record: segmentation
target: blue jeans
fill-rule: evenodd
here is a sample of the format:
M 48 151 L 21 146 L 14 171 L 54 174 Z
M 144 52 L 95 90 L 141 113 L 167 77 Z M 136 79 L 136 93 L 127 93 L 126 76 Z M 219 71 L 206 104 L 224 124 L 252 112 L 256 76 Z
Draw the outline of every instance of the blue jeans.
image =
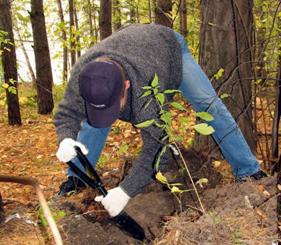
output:
M 197 112 L 202 111 L 206 111 L 213 115 L 214 120 L 207 123 L 215 129 L 215 131 L 212 136 L 219 146 L 226 160 L 228 161 L 232 168 L 232 172 L 235 177 L 241 177 L 248 176 L 255 173 L 261 169 L 256 158 L 252 153 L 234 119 L 220 99 L 217 95 L 210 81 L 200 67 L 195 61 L 188 50 L 184 37 L 175 32 L 177 39 L 181 46 L 183 67 L 183 76 L 181 84 L 179 88 L 185 97 Z M 81 142 L 89 149 L 88 158 L 94 167 L 95 167 L 105 143 L 110 128 L 95 128 L 89 125 L 86 120 L 81 123 L 81 128 L 78 134 L 77 141 Z M 73 161 L 79 168 L 83 170 L 83 168 L 76 157 Z M 68 176 L 72 176 L 75 174 L 68 168 Z
M 79 132 L 77 137 L 77 141 L 80 142 L 86 146 L 89 151 L 88 155 L 87 153 L 87 158 L 88 158 L 93 167 L 95 167 L 101 154 L 102 150 L 104 147 L 110 128 L 95 128 L 88 124 L 87 120 L 83 120 L 81 123 L 81 128 Z M 73 159 L 73 163 L 79 168 L 85 172 L 85 170 L 81 164 L 77 157 Z M 75 176 L 75 175 L 68 167 L 68 170 L 67 175 L 70 176 Z
M 260 166 L 256 158 L 252 153 L 241 131 L 230 113 L 219 97 L 217 95 L 211 83 L 206 75 L 195 61 L 188 49 L 186 43 L 185 38 L 180 34 L 175 32 L 176 37 L 181 46 L 183 67 L 183 75 L 181 84 L 179 88 L 182 91 L 183 95 L 189 102 L 197 112 L 206 111 L 214 117 L 214 121 L 208 122 L 216 131 L 211 135 L 219 146 L 222 153 L 226 160 L 228 161 L 232 168 L 232 172 L 235 177 L 242 177 L 251 175 L 260 170 Z

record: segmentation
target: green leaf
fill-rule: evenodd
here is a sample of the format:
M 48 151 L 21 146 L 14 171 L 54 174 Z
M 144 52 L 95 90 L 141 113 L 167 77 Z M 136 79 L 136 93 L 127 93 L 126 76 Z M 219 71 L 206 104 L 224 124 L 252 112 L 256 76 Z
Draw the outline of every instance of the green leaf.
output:
M 8 88 L 8 91 L 12 94 L 16 94 L 17 93 L 17 89 L 15 87 L 11 86 Z
M 166 125 L 170 125 L 171 123 L 172 118 L 172 114 L 171 113 L 167 111 L 163 111 L 162 116 L 161 114 L 160 118 Z
M 151 94 L 153 92 L 151 91 L 148 91 L 144 92 L 140 98 L 146 97 L 147 96 Z
M 214 76 L 216 79 L 217 80 L 222 77 L 224 70 L 223 68 L 220 68 L 216 74 Z
M 6 83 L 3 83 L 2 86 L 5 90 L 6 89 L 10 86 Z
M 181 91 L 180 90 L 176 90 L 172 89 L 174 90 L 165 90 L 164 93 L 165 94 L 177 93 L 181 93 Z
M 214 118 L 210 113 L 206 112 L 198 112 L 197 111 L 196 116 L 206 121 L 210 121 L 214 120 Z
M 222 99 L 224 99 L 229 97 L 231 96 L 227 93 L 223 93 L 220 97 Z
M 186 108 L 185 110 L 184 106 L 177 102 L 171 102 L 170 105 L 175 108 L 182 111 L 186 111 Z
M 159 81 L 158 75 L 155 73 L 155 75 L 151 84 L 152 87 L 154 88 L 158 85 Z
M 159 93 L 155 95 L 155 96 L 157 100 L 160 104 L 161 105 L 163 105 L 165 100 L 165 97 L 163 93 Z M 152 91 L 147 91 L 150 92 Z
M 197 132 L 203 135 L 209 135 L 213 133 L 214 132 L 215 132 L 214 128 L 205 123 L 200 123 L 202 124 L 198 124 L 192 127 L 197 131 Z
M 180 193 L 183 191 L 178 188 L 179 187 L 174 186 L 173 186 L 171 190 L 172 193 Z
M 156 177 L 157 180 L 162 183 L 166 184 L 168 182 L 166 178 L 161 172 L 157 172 Z
M 149 126 L 154 123 L 155 120 L 154 119 L 150 119 L 150 120 L 145 121 L 135 125 L 137 128 L 144 128 Z

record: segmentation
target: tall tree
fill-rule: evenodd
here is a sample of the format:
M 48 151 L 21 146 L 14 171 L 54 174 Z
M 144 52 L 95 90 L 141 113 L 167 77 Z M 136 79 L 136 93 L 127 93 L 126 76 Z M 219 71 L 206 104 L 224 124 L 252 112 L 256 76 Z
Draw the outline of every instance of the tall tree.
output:
M 136 23 L 137 17 L 136 9 L 135 4 L 136 6 L 135 0 L 131 1 L 130 1 L 129 5 L 130 15 L 130 23 Z
M 100 0 L 100 14 L 99 18 L 100 36 L 100 40 L 102 40 L 111 35 L 112 33 L 112 4 L 111 0 Z
M 113 11 L 113 31 L 114 31 L 118 30 L 121 26 L 121 11 L 120 0 L 113 0 L 112 4 L 113 6 L 112 5 Z
M 5 82 L 6 88 L 6 93 L 8 109 L 8 123 L 11 125 L 21 125 L 21 119 L 19 103 L 18 97 L 17 82 L 18 78 L 17 69 L 15 48 L 14 41 L 14 37 L 12 28 L 11 7 L 9 0 L 0 0 L 0 30 L 4 35 L 0 35 L 0 49 L 0 53 L 2 57 L 2 62 Z M 7 42 L 1 40 L 2 38 L 9 41 Z
M 23 40 L 17 23 L 15 22 L 14 21 L 14 25 L 19 44 L 23 52 L 24 57 L 26 61 L 27 66 L 32 82 L 34 88 L 36 88 L 36 79 L 35 74 L 32 67 L 28 54 L 24 45 L 24 41 Z
M 47 36 L 45 23 L 45 19 L 43 7 L 43 0 L 31 0 L 31 10 L 30 14 L 32 27 L 34 46 L 35 61 L 36 69 L 36 80 L 38 111 L 39 114 L 47 114 L 52 112 L 54 105 L 52 92 L 52 88 L 53 82 L 51 64 L 50 55 Z
M 79 27 L 77 13 L 77 8 L 75 2 L 74 3 L 74 17 L 75 25 L 76 41 L 75 45 L 77 53 L 77 57 L 80 57 L 81 55 L 81 47 L 80 42 Z
M 71 66 L 73 66 L 75 64 L 76 60 L 76 56 L 75 33 L 74 13 L 74 0 L 69 0 L 69 10 L 70 30 L 70 42 L 71 62 Z
M 278 158 L 279 150 L 278 133 L 279 135 L 279 126 L 281 114 L 281 46 L 279 43 L 279 61 L 278 63 L 279 67 L 277 76 L 276 87 L 276 92 L 275 109 L 274 118 L 272 128 L 272 157 L 274 158 Z
M 155 13 L 155 23 L 157 23 L 168 27 L 172 27 L 172 20 L 171 16 L 172 12 L 172 1 L 170 0 L 157 0 L 156 4 Z
M 180 7 L 179 5 L 180 9 L 179 11 L 180 17 L 180 32 L 185 38 L 187 35 L 187 11 L 186 0 L 179 0 L 180 2 L 179 1 Z
M 66 44 L 67 42 L 66 25 L 64 18 L 63 10 L 61 0 L 57 0 L 58 12 L 60 18 L 61 26 L 61 34 L 63 50 L 63 81 L 65 82 L 67 81 L 68 69 L 68 49 Z
M 256 145 L 253 135 L 251 97 L 252 99 L 251 86 L 251 82 L 253 78 L 252 59 L 252 38 L 253 16 L 252 10 L 253 4 L 253 0 L 224 0 L 220 1 L 214 0 L 201 1 L 201 17 L 202 23 L 200 37 L 200 52 L 199 63 L 208 76 L 212 81 L 214 86 L 219 94 L 227 93 L 231 96 L 224 101 L 234 117 L 238 122 L 241 129 L 251 149 L 255 151 Z M 208 145 L 212 148 L 210 138 L 203 137 L 198 135 L 195 142 L 196 149 L 201 149 Z M 217 74 L 220 69 L 221 75 Z

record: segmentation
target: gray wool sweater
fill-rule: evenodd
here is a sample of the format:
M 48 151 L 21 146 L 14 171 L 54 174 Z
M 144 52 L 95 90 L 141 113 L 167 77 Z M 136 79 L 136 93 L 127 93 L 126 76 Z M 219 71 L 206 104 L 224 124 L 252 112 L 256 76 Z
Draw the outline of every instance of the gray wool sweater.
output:
M 78 85 L 78 76 L 84 65 L 102 56 L 110 57 L 123 66 L 127 77 L 131 82 L 127 103 L 120 115 L 119 119 L 132 123 L 134 125 L 149 119 L 159 119 L 159 109 L 154 98 L 147 108 L 145 105 L 150 97 L 145 97 L 141 98 L 143 91 L 142 87 L 150 84 L 156 72 L 158 74 L 160 90 L 173 89 L 178 88 L 182 77 L 182 59 L 180 46 L 175 37 L 174 30 L 160 25 L 152 24 L 134 24 L 121 29 L 99 43 L 87 51 L 77 62 L 72 69 L 70 78 L 63 98 L 59 105 L 57 113 L 55 115 L 54 119 L 59 141 L 68 138 L 76 139 L 80 126 L 81 121 L 86 118 L 84 102 L 79 94 Z M 159 141 L 164 135 L 164 131 L 153 125 L 141 130 L 141 134 L 143 142 L 142 149 L 128 174 L 120 184 L 121 188 L 130 196 L 132 197 L 141 192 L 146 185 L 153 181 L 153 165 L 157 155 L 162 145 Z M 161 165 L 163 168 L 168 162 L 169 154 L 165 154 L 162 158 Z

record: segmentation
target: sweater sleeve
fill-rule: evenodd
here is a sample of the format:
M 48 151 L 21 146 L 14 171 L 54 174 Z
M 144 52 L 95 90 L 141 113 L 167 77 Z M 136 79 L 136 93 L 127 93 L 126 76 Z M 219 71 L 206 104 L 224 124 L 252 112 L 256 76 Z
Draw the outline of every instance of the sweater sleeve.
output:
M 82 98 L 79 94 L 78 85 L 78 73 L 79 72 L 75 71 L 70 78 L 62 100 L 61 101 L 58 106 L 57 112 L 55 114 L 54 119 L 54 123 L 56 127 L 56 131 L 58 136 L 58 141 L 61 142 L 65 138 L 71 138 L 75 140 L 80 129 L 80 125 L 81 121 L 85 118 L 85 111 L 84 102 Z
M 164 145 L 159 141 L 165 134 L 163 131 L 155 126 L 150 126 L 149 128 L 143 129 L 141 133 L 143 142 L 143 146 L 141 151 L 136 160 L 133 162 L 133 166 L 124 180 L 120 183 L 120 187 L 131 197 L 133 197 L 139 193 L 143 191 L 144 188 L 154 180 L 154 165 L 157 159 L 158 154 L 161 150 Z M 168 151 L 161 157 L 160 166 L 160 170 L 162 170 L 166 167 L 170 160 L 171 156 Z

